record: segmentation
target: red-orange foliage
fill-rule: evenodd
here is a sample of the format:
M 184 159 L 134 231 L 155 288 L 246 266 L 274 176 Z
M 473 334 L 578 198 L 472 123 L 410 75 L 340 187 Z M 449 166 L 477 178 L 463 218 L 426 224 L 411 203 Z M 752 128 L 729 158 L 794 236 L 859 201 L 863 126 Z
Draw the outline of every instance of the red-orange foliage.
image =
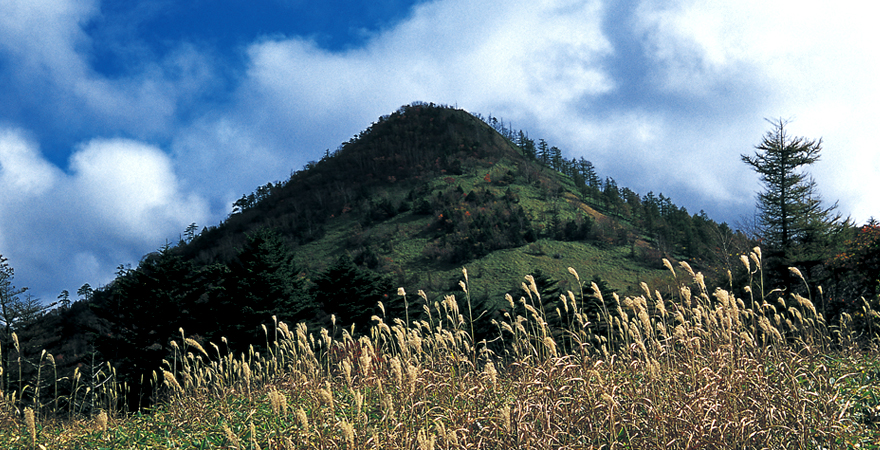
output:
M 873 221 L 859 228 L 854 237 L 846 242 L 846 250 L 833 258 L 830 264 L 836 268 L 847 270 L 877 270 L 880 266 L 880 231 L 880 224 Z

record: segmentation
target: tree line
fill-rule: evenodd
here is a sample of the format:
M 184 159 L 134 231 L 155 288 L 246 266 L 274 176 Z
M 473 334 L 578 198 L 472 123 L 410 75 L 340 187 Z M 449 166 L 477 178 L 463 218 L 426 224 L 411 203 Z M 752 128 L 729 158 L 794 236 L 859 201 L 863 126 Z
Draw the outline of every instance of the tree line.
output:
M 248 235 L 246 243 L 229 263 L 200 265 L 183 257 L 179 248 L 168 245 L 148 255 L 134 268 L 121 268 L 111 283 L 93 291 L 90 298 L 50 311 L 43 310 L 28 317 L 24 315 L 22 291 L 11 286 L 11 270 L 4 260 L 0 277 L 0 306 L 7 312 L 1 337 L 3 363 L 1 385 L 4 391 L 33 396 L 36 390 L 16 385 L 15 380 L 33 380 L 41 362 L 50 354 L 64 389 L 72 383 L 75 369 L 87 380 L 111 367 L 118 380 L 139 387 L 170 358 L 170 340 L 181 338 L 181 330 L 201 343 L 226 343 L 220 351 L 238 353 L 266 342 L 265 330 L 260 324 L 272 324 L 281 321 L 289 324 L 306 323 L 316 328 L 366 330 L 373 315 L 383 316 L 377 302 L 385 302 L 387 314 L 397 313 L 396 291 L 389 277 L 354 264 L 348 255 L 343 255 L 324 270 L 308 277 L 294 262 L 294 252 L 276 231 L 260 229 Z M 134 388 L 127 400 L 132 408 L 149 399 L 143 391 Z M 52 389 L 42 389 L 43 395 L 52 395 Z M 75 345 L 64 337 L 76 337 Z M 87 402 L 86 397 L 68 401 Z

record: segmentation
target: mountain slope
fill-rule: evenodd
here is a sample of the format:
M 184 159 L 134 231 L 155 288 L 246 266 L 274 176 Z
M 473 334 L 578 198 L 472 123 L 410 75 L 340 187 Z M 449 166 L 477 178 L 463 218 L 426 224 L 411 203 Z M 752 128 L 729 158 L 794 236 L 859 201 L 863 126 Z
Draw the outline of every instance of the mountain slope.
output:
M 504 134 L 467 112 L 446 107 L 418 104 L 401 108 L 283 182 L 267 184 L 237 201 L 233 212 L 225 221 L 164 250 L 146 256 L 137 268 L 121 270 L 116 281 L 96 291 L 87 308 L 75 304 L 82 335 L 92 335 L 94 346 L 68 356 L 58 373 L 68 373 L 85 359 L 111 361 L 120 378 L 132 382 L 160 367 L 181 335 L 180 329 L 202 343 L 227 341 L 226 350 L 235 351 L 267 341 L 260 324 L 307 322 L 312 329 L 354 326 L 362 332 L 371 316 L 383 314 L 376 305 L 381 301 L 390 317 L 400 317 L 406 310 L 396 288 L 408 291 L 408 312 L 416 319 L 426 302 L 431 305 L 450 294 L 471 299 L 478 335 L 491 332 L 490 320 L 509 307 L 504 295 L 510 293 L 515 300 L 526 294 L 522 289 L 523 276 L 533 274 L 547 310 L 565 307 L 556 300 L 567 291 L 591 293 L 590 282 L 595 281 L 604 292 L 640 293 L 639 281 L 656 286 L 674 286 L 659 259 L 712 254 L 705 249 L 722 248 L 728 256 L 732 239 L 719 247 L 707 236 L 724 235 L 724 228 L 702 216 L 692 216 L 663 197 L 639 196 L 609 179 L 600 184 L 587 161 L 553 162 L 553 168 L 533 150 L 535 146 L 521 132 L 515 145 L 511 132 Z M 460 288 L 463 267 L 468 269 L 467 295 Z M 40 323 L 33 325 L 33 333 L 51 335 Z M 567 270 L 570 266 L 579 273 L 580 282 Z M 61 349 L 45 348 L 50 354 L 61 355 Z M 425 291 L 424 300 L 412 292 Z M 717 258 L 711 264 L 724 267 Z M 65 321 L 69 312 L 59 311 Z
M 638 282 L 661 274 L 659 259 L 646 262 L 638 253 L 651 246 L 638 238 L 640 232 L 585 203 L 571 179 L 525 155 L 523 150 L 483 121 L 464 111 L 430 105 L 407 106 L 384 118 L 325 157 L 293 175 L 287 182 L 267 185 L 249 199 L 243 196 L 236 211 L 219 227 L 210 227 L 179 251 L 198 263 L 225 262 L 233 257 L 248 233 L 263 227 L 277 230 L 294 249 L 296 261 L 309 277 L 317 275 L 342 254 L 348 254 L 359 265 L 384 274 L 392 274 L 395 284 L 412 290 L 423 289 L 437 297 L 457 289 L 461 266 L 473 268 L 472 273 L 485 275 L 487 285 L 481 289 L 488 300 L 503 301 L 504 292 L 516 291 L 523 276 L 537 269 L 564 280 L 568 265 L 582 271 L 588 279 L 596 274 L 623 291 L 636 291 Z

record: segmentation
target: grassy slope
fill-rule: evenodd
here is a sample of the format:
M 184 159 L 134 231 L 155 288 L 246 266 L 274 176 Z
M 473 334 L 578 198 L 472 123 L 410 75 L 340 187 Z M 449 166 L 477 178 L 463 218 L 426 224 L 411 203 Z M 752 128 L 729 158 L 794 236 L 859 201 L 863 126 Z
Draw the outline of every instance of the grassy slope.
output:
M 568 267 L 573 267 L 587 280 L 599 276 L 620 292 L 634 294 L 639 291 L 638 282 L 658 279 L 669 273 L 665 269 L 649 268 L 631 258 L 630 246 L 598 246 L 586 241 L 567 242 L 544 238 L 518 248 L 498 250 L 464 265 L 480 284 L 472 293 L 497 303 L 502 302 L 505 293 L 522 294 L 517 288 L 525 275 L 533 273 L 537 269 L 560 282 L 560 288 L 574 290 L 574 279 L 568 273 Z M 433 218 L 414 214 L 410 210 L 362 231 L 366 237 L 379 239 L 384 243 L 386 266 L 404 274 L 395 278 L 395 282 L 410 291 L 424 289 L 431 299 L 442 299 L 445 294 L 459 292 L 456 285 L 461 276 L 461 266 L 426 260 L 421 251 L 434 237 L 425 231 Z M 595 218 L 603 215 L 578 200 L 569 178 L 549 169 L 544 169 L 541 176 L 543 180 L 563 186 L 564 193 L 548 200 L 547 189 L 519 178 L 509 186 L 519 196 L 519 203 L 533 219 L 540 218 L 555 203 L 563 220 L 570 219 L 577 215 L 589 214 Z M 325 237 L 297 248 L 298 263 L 314 273 L 323 269 L 336 257 L 347 250 L 347 239 L 358 225 L 352 216 L 340 216 L 329 221 Z M 493 186 L 483 180 L 482 172 L 505 173 L 509 170 L 517 171 L 517 163 L 505 158 L 487 168 L 479 167 L 469 174 L 445 177 L 430 181 L 433 193 L 451 186 L 461 186 L 465 193 L 478 188 L 488 188 L 500 197 L 508 186 Z M 405 193 L 388 190 L 384 195 L 402 197 Z

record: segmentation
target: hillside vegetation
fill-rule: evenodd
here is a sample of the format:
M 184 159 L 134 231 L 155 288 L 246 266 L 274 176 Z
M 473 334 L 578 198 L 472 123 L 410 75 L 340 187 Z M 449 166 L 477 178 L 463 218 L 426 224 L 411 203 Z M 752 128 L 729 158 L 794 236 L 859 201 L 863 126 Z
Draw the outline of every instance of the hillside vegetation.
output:
M 724 267 L 733 264 L 733 249 L 750 245 L 746 236 L 676 206 L 661 194 L 640 196 L 607 178 L 602 182 L 589 161 L 563 158 L 560 149 L 504 127 L 495 117 L 485 120 L 458 109 L 415 103 L 397 110 L 282 182 L 269 183 L 237 200 L 229 217 L 217 226 L 189 226 L 176 245 L 167 245 L 145 257 L 136 268 L 120 265 L 116 279 L 108 286 L 79 288 L 80 302 L 62 301 L 62 307 L 29 320 L 19 320 L 3 333 L 1 346 L 12 349 L 13 330 L 25 343 L 20 354 L 6 353 L 4 387 L 12 386 L 8 377 L 20 367 L 26 380 L 34 378 L 42 351 L 52 355 L 67 388 L 76 368 L 93 374 L 108 364 L 125 383 L 138 384 L 170 356 L 170 341 L 181 326 L 204 343 L 226 337 L 238 352 L 262 341 L 260 325 L 274 316 L 287 323 L 306 322 L 312 327 L 343 326 L 366 332 L 379 302 L 393 296 L 398 287 L 424 290 L 432 303 L 457 290 L 461 267 L 468 267 L 477 283 L 472 295 L 479 339 L 492 331 L 491 321 L 502 314 L 505 293 L 518 294 L 523 274 L 536 275 L 547 299 L 572 287 L 570 279 L 542 275 L 565 273 L 566 267 L 577 265 L 607 293 L 635 294 L 640 281 L 650 282 L 663 276 L 660 258 L 688 259 L 712 280 L 726 279 Z M 135 394 L 125 400 L 132 409 L 148 402 L 147 397 Z
M 286 448 L 286 436 L 306 447 L 419 448 L 608 448 L 616 446 L 706 448 L 717 438 L 733 447 L 780 447 L 830 448 L 873 436 L 875 348 L 880 226 L 840 223 L 822 230 L 822 251 L 811 251 L 809 270 L 767 263 L 756 240 L 700 214 L 691 214 L 661 194 L 638 194 L 599 174 L 587 159 L 564 159 L 561 150 L 504 124 L 448 107 L 418 103 L 400 108 L 282 182 L 269 183 L 236 201 L 231 214 L 217 226 L 187 228 L 179 242 L 145 256 L 135 269 L 121 265 L 111 285 L 78 289 L 81 299 L 47 312 L 29 308 L 11 287 L 12 269 L 1 260 L 5 329 L 0 331 L 0 402 L 10 445 L 86 442 L 112 446 Z M 34 432 L 27 411 L 46 429 Z M 210 410 L 205 422 L 184 422 Z M 100 433 L 87 428 L 98 417 Z M 663 424 L 649 436 L 648 426 Z

